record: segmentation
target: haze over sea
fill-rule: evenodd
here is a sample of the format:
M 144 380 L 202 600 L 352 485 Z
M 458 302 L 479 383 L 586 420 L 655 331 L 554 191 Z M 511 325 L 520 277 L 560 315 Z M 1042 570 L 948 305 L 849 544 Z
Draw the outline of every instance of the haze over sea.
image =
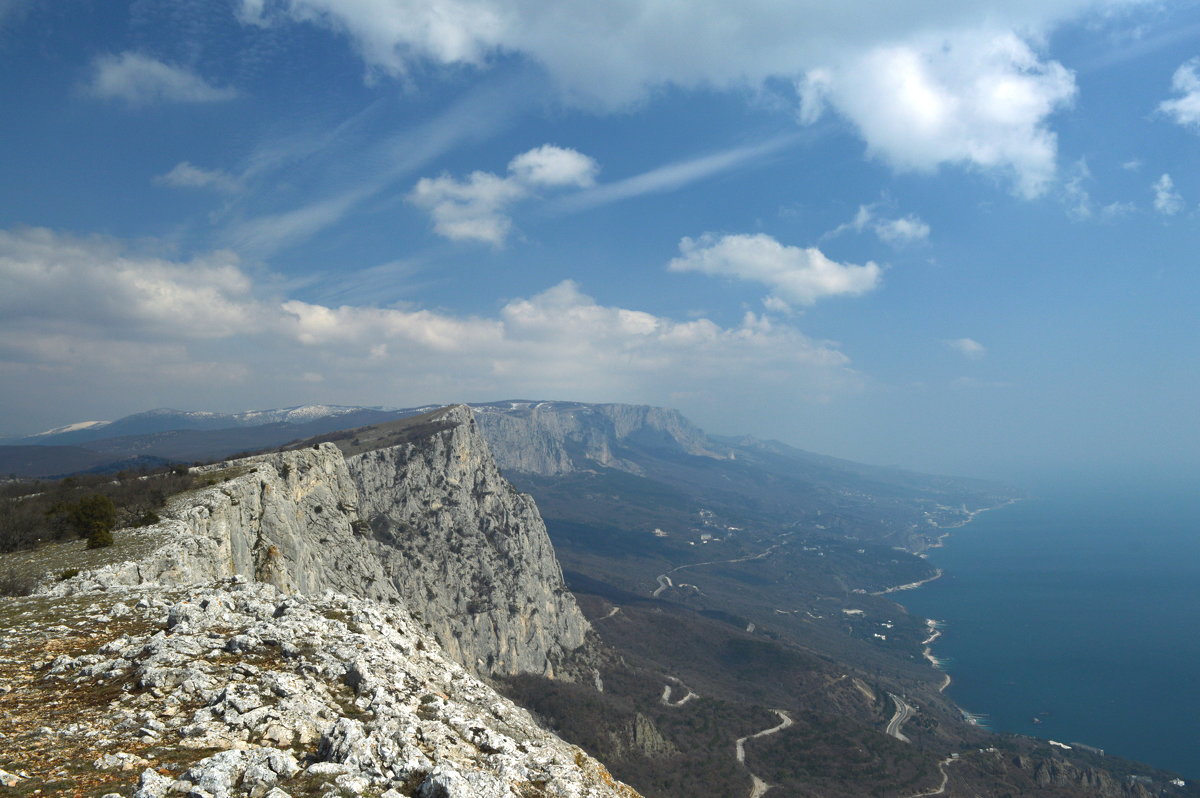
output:
M 985 722 L 991 729 L 1101 747 L 1109 754 L 1141 760 L 1193 779 L 1200 778 L 1200 570 L 1200 494 L 1183 480 L 1107 480 L 1046 483 L 1033 490 L 1028 500 L 982 515 L 966 527 L 953 531 L 944 548 L 930 552 L 930 561 L 945 571 L 944 578 L 897 597 L 913 613 L 945 621 L 943 636 L 934 643 L 934 655 L 945 660 L 953 682 L 947 693 L 965 710 L 986 715 Z

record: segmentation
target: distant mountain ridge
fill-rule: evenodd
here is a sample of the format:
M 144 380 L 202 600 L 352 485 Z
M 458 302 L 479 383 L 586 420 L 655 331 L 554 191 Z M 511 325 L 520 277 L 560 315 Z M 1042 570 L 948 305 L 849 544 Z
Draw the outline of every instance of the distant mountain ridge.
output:
M 725 459 L 730 457 L 729 449 L 717 445 L 677 410 L 640 405 L 616 404 L 592 404 L 556 401 L 507 401 L 472 405 L 478 420 L 496 449 L 498 463 L 503 469 L 546 476 L 560 475 L 599 466 L 640 474 L 645 470 L 636 460 L 622 457 L 620 453 L 625 446 L 670 450 L 689 455 Z
M 63 445 L 126 436 L 181 430 L 213 430 L 281 423 L 290 424 L 304 424 L 327 418 L 351 415 L 366 411 L 388 412 L 383 408 L 318 404 L 282 408 L 224 413 L 205 411 L 186 411 L 167 408 L 160 408 L 129 415 L 113 421 L 88 421 L 69 424 L 27 436 L 1 440 L 4 445 Z

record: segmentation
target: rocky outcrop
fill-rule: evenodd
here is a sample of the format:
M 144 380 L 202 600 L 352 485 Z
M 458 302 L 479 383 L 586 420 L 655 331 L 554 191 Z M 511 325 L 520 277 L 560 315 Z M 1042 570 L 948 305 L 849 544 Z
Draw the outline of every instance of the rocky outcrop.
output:
M 509 675 L 524 672 L 553 675 L 555 661 L 582 644 L 589 627 L 566 588 L 548 537 L 533 501 L 503 480 L 466 406 L 441 411 L 402 442 L 347 457 L 331 442 L 199 468 L 197 474 L 211 485 L 175 498 L 153 533 L 164 542 L 143 558 L 88 572 L 49 589 L 57 594 L 136 584 L 186 585 L 239 574 L 291 592 L 317 596 L 328 590 L 377 601 L 405 603 L 423 621 L 452 658 L 479 675 Z
M 680 751 L 670 740 L 666 739 L 649 718 L 639 712 L 618 732 L 610 734 L 611 747 L 617 756 L 627 756 L 632 755 L 652 759 L 677 755 Z
M 536 725 L 531 716 L 451 661 L 404 608 L 336 595 L 312 598 L 235 577 L 182 591 L 154 585 L 112 589 L 83 601 L 58 599 L 52 628 L 28 621 L 0 639 L 0 689 L 5 695 L 6 772 L 22 793 L 133 795 L 137 798 L 275 798 L 364 796 L 438 798 L 636 798 L 636 792 L 614 780 L 600 763 Z M 40 617 L 47 612 L 46 597 L 9 600 L 16 615 Z
M 1017 768 L 1031 775 L 1039 788 L 1047 790 L 1054 788 L 1084 790 L 1089 794 L 1109 798 L 1151 798 L 1153 793 L 1136 780 L 1120 781 L 1107 771 L 1079 765 L 1055 757 L 1037 758 L 1018 756 L 1012 759 Z
M 553 665 L 562 655 L 582 645 L 589 627 L 566 587 L 544 525 L 531 497 L 517 492 L 499 473 L 486 440 L 480 435 L 470 409 L 462 405 L 445 411 L 436 419 L 441 429 L 418 441 L 369 451 L 349 457 L 347 464 L 359 498 L 358 514 L 369 525 L 382 565 L 404 601 L 419 612 L 449 655 L 480 673 L 509 675 L 531 671 L 553 676 Z
M 594 405 L 560 402 L 510 402 L 475 407 L 476 417 L 495 454 L 498 465 L 507 471 L 553 476 L 600 466 L 641 474 L 642 469 L 635 460 L 623 455 L 623 449 L 631 446 L 722 459 L 729 456 L 676 410 L 639 405 L 607 404 Z

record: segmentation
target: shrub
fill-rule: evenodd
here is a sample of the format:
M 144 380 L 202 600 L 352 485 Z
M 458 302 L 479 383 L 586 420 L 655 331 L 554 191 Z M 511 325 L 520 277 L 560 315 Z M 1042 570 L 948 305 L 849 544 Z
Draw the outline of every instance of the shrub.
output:
M 37 578 L 30 574 L 20 573 L 11 567 L 5 572 L 0 574 L 0 596 L 25 596 L 31 594 L 37 583 Z
M 87 549 L 97 549 L 112 546 L 114 542 L 111 529 L 107 528 L 95 528 L 87 537 Z
M 88 538 L 90 548 L 99 547 L 91 545 L 92 536 L 100 532 L 109 533 L 109 545 L 111 545 L 111 530 L 117 520 L 116 508 L 112 500 L 103 494 L 93 493 L 82 498 L 68 510 L 68 516 L 72 525 L 79 536 Z

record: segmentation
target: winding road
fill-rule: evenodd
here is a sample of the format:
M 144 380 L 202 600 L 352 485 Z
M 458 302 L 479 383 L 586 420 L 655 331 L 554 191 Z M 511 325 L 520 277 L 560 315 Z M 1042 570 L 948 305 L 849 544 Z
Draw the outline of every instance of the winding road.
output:
M 895 713 L 888 723 L 885 730 L 886 734 L 895 738 L 903 742 L 912 742 L 902 732 L 902 728 L 904 724 L 914 713 L 914 709 L 902 699 L 893 693 L 888 693 L 889 697 L 895 702 L 896 709 Z
M 947 786 L 949 777 L 947 772 L 946 767 L 959 760 L 953 756 L 940 761 L 938 766 L 943 780 L 938 788 L 932 790 L 914 794 L 907 798 L 926 798 L 927 796 L 940 795 L 944 794 Z
M 773 712 L 778 715 L 781 720 L 779 724 L 751 735 L 736 740 L 736 757 L 739 764 L 745 765 L 745 742 L 749 740 L 774 734 L 794 725 L 793 719 L 784 710 L 774 709 Z M 749 798 L 761 798 L 772 786 L 768 784 L 755 774 L 751 773 L 752 787 Z
M 671 569 L 655 578 L 659 586 L 650 594 L 656 598 L 665 590 L 675 586 L 669 575 L 682 570 L 696 568 L 704 566 L 745 562 L 762 559 L 768 556 L 774 551 L 784 545 L 786 541 L 781 540 L 762 552 L 757 554 L 733 559 L 684 564 Z M 787 532 L 780 536 L 781 538 L 790 536 L 793 532 Z
M 660 700 L 663 705 L 670 707 L 678 707 L 682 706 L 691 700 L 700 697 L 684 684 L 677 677 L 668 676 L 667 679 L 679 686 L 682 690 L 686 690 L 684 697 L 676 701 L 672 702 L 671 697 L 673 689 L 670 684 L 664 685 L 662 695 Z

